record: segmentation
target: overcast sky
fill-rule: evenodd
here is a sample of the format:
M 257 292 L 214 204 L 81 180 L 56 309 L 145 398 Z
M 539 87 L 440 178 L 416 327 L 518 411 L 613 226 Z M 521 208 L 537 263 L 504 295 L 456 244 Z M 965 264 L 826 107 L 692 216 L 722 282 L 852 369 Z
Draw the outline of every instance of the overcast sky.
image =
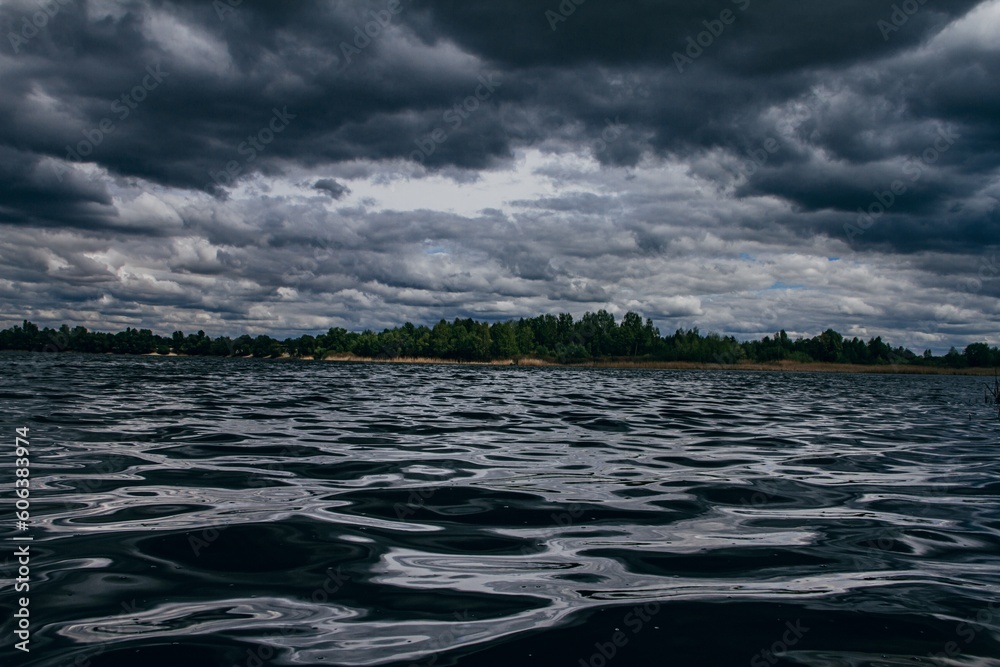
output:
M 715 0 L 394 0 L 317 2 L 2 0 L 0 18 L 0 323 L 77 324 L 104 331 L 143 326 L 165 335 L 174 330 L 289 335 L 466 317 L 493 320 L 560 312 L 637 310 L 667 332 L 687 326 L 753 339 L 784 328 L 792 335 L 814 335 L 827 328 L 937 352 L 976 341 L 1000 342 L 1000 2 L 968 0 Z

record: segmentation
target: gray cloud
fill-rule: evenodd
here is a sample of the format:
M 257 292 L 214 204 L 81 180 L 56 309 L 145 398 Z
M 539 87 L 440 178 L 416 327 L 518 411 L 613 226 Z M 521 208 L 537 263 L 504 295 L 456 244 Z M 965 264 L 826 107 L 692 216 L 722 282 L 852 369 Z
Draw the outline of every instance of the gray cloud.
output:
M 327 192 L 332 199 L 340 199 L 350 192 L 350 189 L 346 186 L 332 179 L 320 179 L 313 184 L 313 188 L 319 190 Z
M 693 324 L 750 337 L 780 326 L 810 335 L 831 326 L 939 349 L 985 337 L 997 344 L 997 273 L 990 268 L 1000 240 L 1000 84 L 996 83 L 998 3 L 962 0 L 894 17 L 893 2 L 780 3 L 775 0 L 655 1 L 582 4 L 563 16 L 557 4 L 403 0 L 397 5 L 348 1 L 288 5 L 247 0 L 222 12 L 210 3 L 155 0 L 68 3 L 28 40 L 20 32 L 36 6 L 26 0 L 0 6 L 0 223 L 0 321 L 80 322 L 92 327 L 132 326 L 283 333 L 473 316 L 495 318 L 605 307 L 640 310 L 665 328 Z

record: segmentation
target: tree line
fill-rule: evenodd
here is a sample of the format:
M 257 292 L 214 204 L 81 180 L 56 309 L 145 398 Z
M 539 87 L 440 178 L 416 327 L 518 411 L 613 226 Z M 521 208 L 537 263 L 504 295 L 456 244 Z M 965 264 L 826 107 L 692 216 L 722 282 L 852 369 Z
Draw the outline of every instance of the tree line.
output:
M 334 354 L 386 359 L 425 357 L 462 361 L 490 361 L 528 357 L 563 363 L 583 363 L 601 360 L 682 361 L 703 363 L 736 364 L 744 361 L 765 363 L 784 360 L 874 365 L 901 364 L 959 368 L 1000 366 L 1000 350 L 985 343 L 971 343 L 962 352 L 953 347 L 945 356 L 934 356 L 929 349 L 918 355 L 903 347 L 893 347 L 877 337 L 865 341 L 855 337 L 848 339 L 831 329 L 811 338 L 790 338 L 783 330 L 759 340 L 743 341 L 714 333 L 702 334 L 698 328 L 680 329 L 663 336 L 650 320 L 630 311 L 617 323 L 613 314 L 603 310 L 574 319 L 569 313 L 491 323 L 457 318 L 450 322 L 442 319 L 432 326 L 407 324 L 378 332 L 330 328 L 326 333 L 279 340 L 266 335 L 212 338 L 203 331 L 186 335 L 180 330 L 165 338 L 147 329 L 128 328 L 118 333 L 92 332 L 83 327 L 40 328 L 28 321 L 0 332 L 0 350 L 45 351 L 128 354 L 176 354 L 204 356 L 323 358 Z

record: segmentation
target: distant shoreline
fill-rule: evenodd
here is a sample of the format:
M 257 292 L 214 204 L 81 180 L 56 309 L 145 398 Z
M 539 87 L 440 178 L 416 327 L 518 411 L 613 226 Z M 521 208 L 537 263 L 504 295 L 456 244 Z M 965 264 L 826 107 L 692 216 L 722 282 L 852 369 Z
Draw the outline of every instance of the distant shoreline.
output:
M 788 360 L 771 363 L 744 362 L 730 365 L 692 362 L 611 360 L 580 363 L 562 363 L 533 358 L 525 358 L 518 360 L 506 360 L 471 362 L 423 357 L 383 359 L 341 355 L 324 358 L 323 362 L 410 364 L 482 366 L 511 366 L 567 368 L 587 368 L 649 370 L 717 370 L 771 372 L 853 373 L 874 374 L 913 374 L 936 375 L 994 376 L 998 369 L 990 368 L 963 368 L 925 367 L 898 364 L 876 365 L 845 364 L 818 362 L 800 362 Z
M 961 368 L 931 367 L 897 364 L 876 365 L 844 364 L 821 362 L 802 362 L 787 360 L 770 363 L 746 362 L 727 365 L 720 364 L 676 361 L 644 361 L 610 360 L 591 362 L 562 363 L 535 358 L 528 358 L 485 361 L 467 361 L 427 357 L 408 357 L 386 358 L 363 357 L 347 354 L 338 354 L 325 357 L 322 362 L 467 366 L 505 366 L 571 368 L 589 368 L 635 370 L 715 370 L 769 372 L 848 373 L 869 374 L 994 376 L 999 370 L 992 368 Z M 275 360 L 318 361 L 313 357 L 294 357 L 283 355 L 269 358 Z M 188 357 L 193 355 L 171 353 L 166 355 L 152 353 L 141 356 L 166 357 Z
M 427 357 L 406 357 L 386 358 L 364 357 L 348 354 L 331 354 L 319 360 L 311 356 L 294 357 L 287 354 L 272 357 L 197 355 L 171 352 L 167 354 L 149 353 L 132 355 L 107 352 L 97 353 L 67 351 L 56 354 L 131 357 L 242 359 L 254 359 L 284 361 L 319 361 L 329 363 L 471 366 L 494 366 L 615 369 L 630 370 L 695 370 L 768 372 L 845 373 L 895 375 L 954 375 L 984 377 L 992 377 L 1000 373 L 1000 369 L 980 367 L 955 368 L 898 364 L 871 365 L 785 360 L 767 363 L 745 361 L 735 364 L 724 364 L 677 361 L 659 361 L 603 360 L 599 361 L 563 363 L 530 357 L 487 361 L 472 361 Z M 7 350 L 16 354 L 52 354 L 47 353 Z
M 982 341 L 968 344 L 962 352 L 952 346 L 946 355 L 936 356 L 928 349 L 919 355 L 904 347 L 894 347 L 876 336 L 866 342 L 856 336 L 849 339 L 831 329 L 811 338 L 790 338 L 784 330 L 758 340 L 737 341 L 736 337 L 679 328 L 672 334 L 663 336 L 650 319 L 628 311 L 619 324 L 612 313 L 602 310 L 576 319 L 569 313 L 495 322 L 456 319 L 450 323 L 443 319 L 432 326 L 408 323 L 377 333 L 367 329 L 361 333 L 336 327 L 315 336 L 307 334 L 281 341 L 264 334 L 213 337 L 200 330 L 194 335 L 175 330 L 168 339 L 149 330 L 128 328 L 116 333 L 89 331 L 84 327 L 41 328 L 28 321 L 0 332 L 0 350 L 30 350 L 141 355 L 280 358 L 409 363 L 508 365 L 664 369 L 725 369 L 772 371 L 943 374 L 985 374 L 972 369 L 1000 369 L 1000 349 Z

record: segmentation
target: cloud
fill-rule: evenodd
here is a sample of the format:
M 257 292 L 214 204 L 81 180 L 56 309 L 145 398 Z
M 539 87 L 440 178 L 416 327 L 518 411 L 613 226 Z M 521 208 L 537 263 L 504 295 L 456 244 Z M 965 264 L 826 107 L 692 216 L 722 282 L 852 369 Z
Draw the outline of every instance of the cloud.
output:
M 340 199 L 350 193 L 350 189 L 342 184 L 332 179 L 320 179 L 313 184 L 313 188 L 319 190 L 327 192 L 332 199 Z
M 830 327 L 943 347 L 985 338 L 997 343 L 997 277 L 990 259 L 1000 250 L 1000 86 L 992 75 L 1000 64 L 995 32 L 1000 3 L 962 0 L 894 17 L 893 5 L 857 0 L 829 4 L 753 1 L 582 3 L 569 13 L 556 4 L 402 0 L 398 8 L 353 0 L 286 6 L 247 0 L 220 13 L 210 2 L 139 0 L 128 3 L 66 3 L 34 36 L 0 44 L 0 321 L 76 322 L 99 328 L 124 326 L 288 333 L 342 326 L 384 326 L 456 316 L 503 318 L 562 310 L 639 309 L 667 330 L 684 325 L 753 337 L 779 327 L 811 335 Z M 13 1 L 0 6 L 0 35 L 18 34 L 35 5 Z

